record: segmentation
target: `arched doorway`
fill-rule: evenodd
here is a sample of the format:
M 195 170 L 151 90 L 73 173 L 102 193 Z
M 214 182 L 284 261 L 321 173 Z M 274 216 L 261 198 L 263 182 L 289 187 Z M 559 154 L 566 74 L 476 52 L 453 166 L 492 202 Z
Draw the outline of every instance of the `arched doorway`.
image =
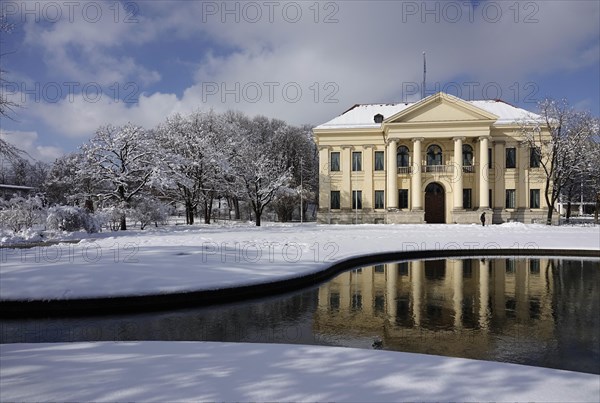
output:
M 430 223 L 445 223 L 445 193 L 443 187 L 439 184 L 434 182 L 427 185 L 425 192 L 425 222 Z

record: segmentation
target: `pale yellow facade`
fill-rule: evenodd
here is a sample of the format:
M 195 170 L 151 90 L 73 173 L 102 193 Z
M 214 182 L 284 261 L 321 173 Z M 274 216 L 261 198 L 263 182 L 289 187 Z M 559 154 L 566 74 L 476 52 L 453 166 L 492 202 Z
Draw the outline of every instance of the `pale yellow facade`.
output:
M 547 210 L 544 195 L 546 178 L 543 169 L 531 161 L 531 151 L 522 137 L 523 116 L 536 116 L 526 111 L 498 101 L 467 101 L 442 93 L 438 93 L 413 104 L 377 105 L 358 105 L 337 118 L 313 129 L 319 151 L 320 181 L 318 221 L 322 223 L 478 223 L 481 213 L 485 211 L 487 224 L 517 221 L 528 223 L 545 221 Z

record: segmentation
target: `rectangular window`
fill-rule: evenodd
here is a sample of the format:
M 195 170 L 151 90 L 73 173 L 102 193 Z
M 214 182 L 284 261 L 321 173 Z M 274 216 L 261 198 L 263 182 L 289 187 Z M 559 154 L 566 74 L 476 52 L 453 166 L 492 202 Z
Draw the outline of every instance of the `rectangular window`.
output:
M 362 296 L 359 292 L 356 293 L 352 295 L 351 304 L 351 309 L 354 310 L 361 310 L 362 308 Z
M 530 168 L 539 168 L 540 166 L 540 158 L 541 156 L 539 147 L 532 147 L 530 150 Z
M 352 171 L 362 171 L 362 153 L 360 152 L 353 152 L 352 155 Z
M 530 263 L 529 272 L 534 275 L 539 275 L 540 273 L 540 260 L 538 259 L 531 259 L 529 263 Z
M 398 207 L 401 209 L 405 209 L 409 208 L 408 199 L 409 194 L 408 193 L 408 189 L 399 189 L 398 192 Z
M 340 304 L 340 294 L 336 292 L 332 292 L 329 297 L 329 306 L 330 310 L 335 311 L 339 310 Z
M 358 190 L 359 191 L 352 191 L 352 209 L 362 209 L 362 191 Z
M 333 171 L 340 171 L 340 152 L 331 152 L 330 155 L 330 170 Z
M 384 152 L 382 151 L 375 151 L 375 163 L 374 170 L 377 171 L 383 171 L 384 169 Z
M 374 304 L 374 309 L 377 316 L 382 315 L 385 311 L 385 296 L 380 293 L 379 294 L 375 295 Z
M 505 273 L 508 274 L 514 274 L 515 272 L 516 262 L 515 260 L 511 258 L 512 259 L 505 259 Z
M 530 189 L 530 208 L 535 209 L 541 208 L 540 207 L 540 190 L 538 189 Z
M 516 193 L 515 189 L 507 189 L 506 192 L 506 208 L 515 208 L 516 204 Z
M 340 191 L 331 191 L 330 201 L 331 205 L 330 209 L 340 209 Z
M 471 196 L 472 192 L 471 189 L 463 189 L 463 209 L 468 209 L 472 208 Z
M 516 168 L 516 148 L 506 148 L 506 168 Z
M 488 194 L 488 203 L 490 208 L 491 208 L 495 207 L 493 206 L 492 189 L 489 189 Z
M 472 264 L 473 260 L 471 259 L 463 259 L 462 264 L 463 278 L 472 278 L 473 269 L 472 268 Z
M 378 191 L 375 191 L 375 209 L 384 209 L 384 191 L 380 190 L 376 190 Z
M 492 148 L 488 148 L 488 162 L 490 170 L 492 166 L 492 158 L 493 152 Z

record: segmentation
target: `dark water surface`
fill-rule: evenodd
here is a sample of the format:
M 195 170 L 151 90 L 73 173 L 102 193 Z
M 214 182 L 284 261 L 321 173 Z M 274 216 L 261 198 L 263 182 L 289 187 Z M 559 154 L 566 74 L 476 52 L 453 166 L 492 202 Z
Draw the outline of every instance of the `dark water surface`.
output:
M 319 286 L 284 296 L 205 308 L 109 317 L 0 320 L 0 343 L 35 342 L 169 340 L 293 343 L 371 348 L 508 362 L 600 374 L 600 260 L 565 260 L 550 258 L 533 259 L 513 258 L 480 259 L 474 258 L 400 262 L 365 267 L 346 272 Z

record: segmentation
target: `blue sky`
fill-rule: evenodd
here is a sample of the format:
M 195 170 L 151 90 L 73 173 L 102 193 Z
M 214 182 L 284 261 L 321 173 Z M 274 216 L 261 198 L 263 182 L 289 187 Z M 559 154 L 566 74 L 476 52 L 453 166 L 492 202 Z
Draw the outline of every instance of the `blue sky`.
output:
M 101 125 L 135 123 L 151 129 L 172 113 L 187 113 L 197 109 L 236 110 L 280 118 L 294 124 L 320 124 L 335 117 L 356 103 L 415 101 L 419 98 L 422 75 L 422 51 L 427 53 L 427 93 L 443 90 L 466 99 L 498 98 L 535 112 L 536 102 L 546 97 L 567 98 L 573 106 L 600 114 L 600 1 L 431 1 L 113 1 L 2 1 L 0 5 L 14 31 L 0 37 L 6 94 L 24 106 L 16 110 L 12 120 L 1 118 L 1 135 L 39 159 L 50 161 L 67 152 L 73 151 Z

